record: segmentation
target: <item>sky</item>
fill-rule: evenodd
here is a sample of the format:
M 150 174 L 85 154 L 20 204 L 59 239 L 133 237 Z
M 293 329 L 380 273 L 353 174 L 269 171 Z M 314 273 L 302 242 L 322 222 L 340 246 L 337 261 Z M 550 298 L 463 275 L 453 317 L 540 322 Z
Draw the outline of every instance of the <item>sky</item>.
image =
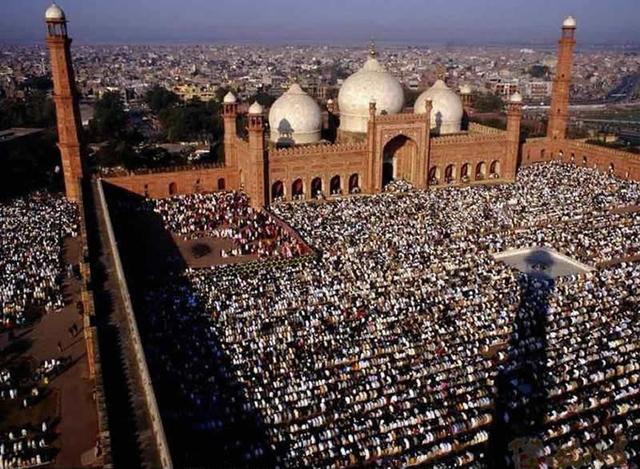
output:
M 576 16 L 578 23 L 578 40 L 583 44 L 640 44 L 640 0 L 56 0 L 66 13 L 70 23 L 70 34 L 77 43 L 189 43 L 212 42 L 362 44 L 373 38 L 382 43 L 403 43 L 416 45 L 457 44 L 551 44 L 557 40 L 561 21 L 568 15 Z M 0 0 L 0 43 L 41 43 L 45 32 L 43 21 L 44 13 L 51 0 Z

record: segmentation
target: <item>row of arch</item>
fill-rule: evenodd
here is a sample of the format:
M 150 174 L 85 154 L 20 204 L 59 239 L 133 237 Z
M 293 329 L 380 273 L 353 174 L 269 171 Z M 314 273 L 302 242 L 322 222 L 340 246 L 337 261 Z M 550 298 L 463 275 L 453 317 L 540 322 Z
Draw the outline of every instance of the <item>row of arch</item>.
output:
M 471 163 L 465 163 L 460 166 L 459 171 L 457 165 L 453 163 L 446 165 L 443 172 L 440 166 L 432 166 L 429 171 L 429 185 L 449 184 L 454 183 L 459 181 L 463 182 L 478 181 L 489 179 L 495 179 L 500 178 L 501 170 L 501 163 L 497 160 L 493 160 L 488 164 L 482 160 L 473 167 Z
M 313 198 L 328 194 L 333 195 L 343 194 L 346 190 L 347 194 L 352 194 L 360 192 L 360 179 L 359 174 L 355 173 L 348 177 L 346 188 L 343 187 L 343 178 L 339 175 L 334 175 L 326 185 L 321 177 L 314 177 L 310 182 L 309 189 L 302 178 L 298 178 L 293 181 L 289 187 L 281 180 L 274 181 L 271 186 L 271 200 L 279 200 L 289 198 L 296 200 L 301 200 L 309 197 Z
M 170 196 L 178 194 L 179 188 L 177 182 L 170 182 L 168 188 L 168 192 Z M 222 191 L 226 190 L 226 182 L 224 178 L 218 178 L 215 186 L 218 191 Z M 193 190 L 193 192 L 201 192 L 202 190 L 201 180 L 197 179 L 195 184 L 193 188 L 190 188 L 190 191 Z M 145 196 L 148 192 L 148 185 L 145 185 Z
M 585 155 L 577 159 L 575 154 L 573 152 L 565 157 L 564 151 L 559 151 L 557 155 L 557 159 L 575 164 L 583 167 L 587 167 L 591 164 L 589 158 Z M 605 167 L 599 169 L 607 171 L 615 174 L 615 165 L 611 162 Z M 542 149 L 540 152 L 540 157 L 543 161 L 546 159 L 546 150 Z M 595 163 L 591 166 L 597 170 L 599 164 Z

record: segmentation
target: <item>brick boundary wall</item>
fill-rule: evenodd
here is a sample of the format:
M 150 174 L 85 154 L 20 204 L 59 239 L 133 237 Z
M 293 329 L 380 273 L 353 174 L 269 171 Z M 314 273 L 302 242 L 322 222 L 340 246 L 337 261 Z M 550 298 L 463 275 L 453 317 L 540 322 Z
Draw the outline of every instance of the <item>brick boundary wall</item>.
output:
M 112 468 L 111 440 L 106 403 L 99 345 L 95 321 L 95 307 L 92 293 L 90 288 L 92 276 L 89 261 L 88 241 L 84 211 L 84 202 L 82 188 L 78 188 L 79 233 L 82 249 L 79 267 L 82 280 L 80 294 L 84 312 L 83 319 L 83 335 L 85 342 L 87 361 L 89 375 L 88 379 L 93 380 L 94 400 L 97 415 L 98 427 L 97 438 L 100 444 L 101 452 L 96 461 L 101 467 L 108 469 Z
M 170 453 L 152 382 L 147 365 L 143 347 L 125 277 L 112 225 L 107 203 L 105 198 L 101 179 L 97 179 L 96 183 L 99 198 L 98 202 L 106 224 L 109 245 L 116 269 L 117 280 L 125 309 L 125 314 L 135 356 L 135 360 L 143 387 L 147 411 L 150 417 L 157 451 L 163 468 L 172 468 L 173 464 Z
M 240 186 L 239 175 L 237 168 L 195 166 L 193 167 L 180 167 L 171 169 L 167 171 L 159 170 L 121 175 L 107 176 L 103 178 L 96 177 L 96 179 L 103 179 L 113 185 L 142 196 L 147 196 L 151 198 L 162 198 L 180 194 L 188 194 L 200 192 L 210 192 L 226 190 L 237 190 Z
M 587 143 L 579 140 L 553 140 L 542 138 L 527 141 L 522 147 L 522 166 L 526 166 L 540 162 L 555 161 L 573 162 L 578 166 L 594 168 L 604 172 L 611 172 L 619 178 L 640 181 L 640 155 Z

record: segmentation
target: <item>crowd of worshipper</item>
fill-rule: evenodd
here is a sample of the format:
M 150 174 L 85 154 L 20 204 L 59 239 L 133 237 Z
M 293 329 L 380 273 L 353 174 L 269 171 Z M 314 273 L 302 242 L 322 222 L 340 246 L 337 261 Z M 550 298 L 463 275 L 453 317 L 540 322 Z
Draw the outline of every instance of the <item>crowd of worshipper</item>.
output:
M 61 287 L 67 269 L 63 259 L 63 241 L 66 236 L 75 237 L 78 231 L 77 207 L 60 196 L 44 192 L 39 192 L 26 196 L 0 202 L 0 331 L 12 327 L 24 325 L 26 319 L 25 312 L 32 308 L 42 309 L 47 312 L 61 309 L 64 305 Z
M 55 436 L 49 429 L 47 422 L 43 421 L 39 426 L 24 426 L 20 429 L 15 431 L 10 431 L 4 434 L 0 434 L 0 469 L 19 469 L 23 468 L 38 467 L 52 463 L 53 451 L 50 443 Z
M 640 264 L 632 261 L 640 234 L 636 211 L 640 203 L 640 184 L 569 164 L 545 163 L 521 169 L 514 184 L 448 188 L 426 191 L 413 190 L 404 182 L 395 182 L 388 193 L 318 202 L 279 204 L 272 209 L 322 254 L 303 263 L 253 265 L 249 268 L 188 270 L 162 287 L 142 292 L 146 301 L 143 315 L 150 325 L 146 346 L 150 361 L 161 365 L 189 405 L 170 410 L 198 420 L 198 425 L 218 431 L 221 438 L 256 412 L 268 438 L 251 442 L 231 441 L 226 450 L 240 452 L 248 467 L 273 452 L 285 467 L 357 467 L 369 464 L 384 467 L 514 467 L 523 454 L 550 467 L 621 467 L 640 458 Z M 555 278 L 524 274 L 494 259 L 492 253 L 508 248 L 546 245 L 593 265 L 612 260 L 594 271 Z M 193 204 L 168 217 L 177 231 L 203 226 L 206 211 L 192 216 Z
M 39 466 L 52 462 L 55 452 L 51 444 L 56 436 L 48 420 L 44 420 L 37 425 L 26 424 L 0 432 L 0 469 L 13 469 Z M 25 373 L 23 369 L 0 369 L 0 401 L 5 412 L 22 412 L 39 403 L 44 396 L 46 388 L 51 381 L 68 367 L 69 359 L 52 358 L 44 361 L 36 368 Z
M 273 218 L 268 212 L 256 210 L 250 206 L 248 196 L 241 192 L 218 192 L 202 194 L 180 195 L 164 199 L 146 200 L 144 208 L 160 215 L 167 230 L 187 239 L 207 237 L 230 239 L 234 243 L 231 248 L 221 250 L 221 257 L 232 257 L 254 255 L 261 257 L 291 258 L 301 255 L 306 251 L 304 243 L 300 240 L 286 227 Z

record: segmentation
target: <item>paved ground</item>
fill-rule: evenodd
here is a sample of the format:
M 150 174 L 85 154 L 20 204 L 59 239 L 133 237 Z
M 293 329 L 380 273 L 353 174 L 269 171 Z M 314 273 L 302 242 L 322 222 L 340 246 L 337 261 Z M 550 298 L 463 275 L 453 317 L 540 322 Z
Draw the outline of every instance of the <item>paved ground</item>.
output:
M 498 260 L 503 262 L 510 266 L 515 268 L 524 273 L 531 275 L 552 278 L 584 273 L 589 271 L 591 267 L 583 265 L 576 261 L 566 256 L 551 250 L 544 248 L 529 248 L 527 249 L 521 249 L 500 253 L 494 256 Z
M 244 263 L 257 260 L 260 258 L 257 254 L 244 256 L 230 257 L 223 258 L 220 254 L 221 249 L 229 250 L 233 248 L 233 243 L 232 239 L 222 238 L 205 237 L 190 240 L 186 240 L 177 235 L 173 234 L 172 236 L 177 247 L 182 257 L 188 266 L 192 268 L 204 268 L 218 265 Z M 204 245 L 211 249 L 209 253 L 199 257 L 194 253 L 193 248 L 198 245 Z
M 85 344 L 82 332 L 71 338 L 67 329 L 75 322 L 81 329 L 82 323 L 76 309 L 76 303 L 79 299 L 80 282 L 73 277 L 65 282 L 64 291 L 66 307 L 61 311 L 47 314 L 33 326 L 17 333 L 21 338 L 31 342 L 29 349 L 25 351 L 24 356 L 31 357 L 38 362 L 55 357 L 70 356 L 72 366 L 51 382 L 50 389 L 57 391 L 60 421 L 56 429 L 59 436 L 53 444 L 60 449 L 53 467 L 64 468 L 80 468 L 83 454 L 93 455 L 98 430 L 96 409 L 93 399 L 93 384 L 88 378 L 88 370 Z M 79 238 L 65 240 L 65 259 L 69 262 L 78 262 L 81 248 Z M 7 335 L 3 334 L 0 340 L 0 348 L 6 346 Z M 58 350 L 59 340 L 63 346 L 62 354 Z M 84 460 L 91 461 L 95 458 L 85 456 Z

